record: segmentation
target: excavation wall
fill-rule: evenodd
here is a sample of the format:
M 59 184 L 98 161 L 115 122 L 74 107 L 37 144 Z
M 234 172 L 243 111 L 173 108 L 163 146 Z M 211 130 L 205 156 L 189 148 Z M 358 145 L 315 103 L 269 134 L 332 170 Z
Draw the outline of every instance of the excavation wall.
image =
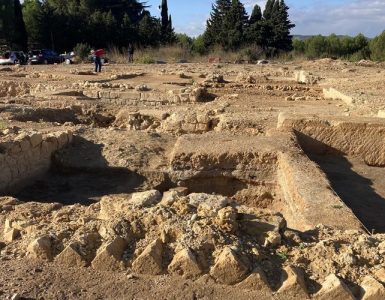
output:
M 218 135 L 214 133 L 199 135 L 185 135 L 179 138 L 172 153 L 170 163 L 170 177 L 173 182 L 181 182 L 192 191 L 197 192 L 217 193 L 229 196 L 235 196 L 239 202 L 248 203 L 254 205 L 259 206 L 259 201 L 264 202 L 265 198 L 274 198 L 277 186 L 276 178 L 277 162 L 277 156 L 274 144 L 270 142 L 264 137 L 242 137 Z
M 344 155 L 359 156 L 370 166 L 385 167 L 385 122 L 381 119 L 366 119 L 356 122 L 341 118 L 333 121 L 327 121 L 319 119 L 308 119 L 304 118 L 296 119 L 289 117 L 280 116 L 279 127 L 284 128 L 294 128 L 302 148 L 307 152 L 318 154 L 336 153 Z
M 36 180 L 36 177 L 45 173 L 49 168 L 51 164 L 51 156 L 54 152 L 72 142 L 72 132 L 57 132 L 47 135 L 43 135 L 39 133 L 27 134 L 22 134 L 8 141 L 4 141 L 0 143 L 0 193 L 6 193 L 20 188 L 32 180 Z

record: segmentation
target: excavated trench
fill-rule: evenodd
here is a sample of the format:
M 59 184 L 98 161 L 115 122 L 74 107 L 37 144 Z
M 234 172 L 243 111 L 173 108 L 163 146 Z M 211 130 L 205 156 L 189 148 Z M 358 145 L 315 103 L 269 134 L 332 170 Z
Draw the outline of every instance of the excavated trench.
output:
M 181 179 L 161 170 L 157 171 L 131 170 L 127 168 L 112 168 L 108 167 L 91 170 L 69 169 L 62 169 L 60 165 L 53 163 L 48 171 L 36 180 L 31 180 L 24 188 L 11 191 L 10 195 L 26 202 L 60 203 L 66 205 L 80 204 L 87 205 L 100 201 L 103 196 L 111 195 L 126 194 L 154 189 L 164 192 L 172 188 L 179 186 L 187 187 L 190 193 L 202 193 L 226 196 L 234 199 L 239 203 L 254 207 L 265 208 L 271 208 L 279 194 L 279 188 L 276 182 L 265 182 L 258 180 L 249 180 L 221 174 L 206 176 L 195 176 Z
M 356 139 L 356 135 L 354 127 L 350 134 L 346 132 L 342 141 L 334 140 L 329 137 L 337 135 L 332 133 L 327 139 L 313 130 L 311 135 L 307 133 L 296 132 L 300 145 L 311 160 L 316 163 L 325 174 L 330 182 L 332 188 L 335 192 L 370 232 L 381 233 L 385 233 L 385 225 L 383 221 L 383 214 L 385 210 L 385 169 L 381 160 L 382 148 L 370 151 L 365 151 L 365 147 L 376 145 L 378 141 L 376 136 L 363 132 L 361 137 L 365 138 L 360 141 Z M 352 149 L 347 149 L 347 145 L 353 145 Z M 374 156 L 368 156 L 373 154 L 374 151 Z
M 276 202 L 280 200 L 280 188 L 276 178 L 277 168 L 277 159 L 275 155 L 266 154 L 250 153 L 232 156 L 209 157 L 201 156 L 201 161 L 197 164 L 202 164 L 203 168 L 194 166 L 177 156 L 171 158 L 170 165 L 152 169 L 135 165 L 136 155 L 133 159 L 125 157 L 125 153 L 121 154 L 122 146 L 109 153 L 108 159 L 102 154 L 103 144 L 97 144 L 75 135 L 73 144 L 52 155 L 51 163 L 37 176 L 27 176 L 21 184 L 9 189 L 6 194 L 27 202 L 31 201 L 48 203 L 57 202 L 66 205 L 80 204 L 85 206 L 99 201 L 103 196 L 121 194 L 126 194 L 154 189 L 164 192 L 172 188 L 179 186 L 187 187 L 190 193 L 202 193 L 222 195 L 232 198 L 241 204 L 262 208 L 272 208 Z M 111 160 L 120 160 L 130 162 L 124 167 L 111 167 Z M 158 152 L 149 155 L 148 160 L 157 159 L 164 154 Z M 142 155 L 147 148 L 143 146 L 137 151 Z M 129 149 L 127 154 L 131 156 L 134 150 Z

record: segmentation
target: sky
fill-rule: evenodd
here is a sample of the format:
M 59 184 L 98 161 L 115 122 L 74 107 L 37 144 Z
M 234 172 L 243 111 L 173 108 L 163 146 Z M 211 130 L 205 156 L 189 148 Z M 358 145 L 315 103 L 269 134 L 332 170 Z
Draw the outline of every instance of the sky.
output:
M 381 33 L 385 28 L 385 0 L 286 0 L 286 3 L 290 8 L 289 12 L 291 21 L 297 26 L 292 30 L 292 34 L 310 35 L 319 34 L 327 35 L 334 33 L 341 35 L 355 35 L 361 32 L 368 37 L 373 37 Z M 206 0 L 168 0 L 169 12 L 172 16 L 174 28 L 179 33 L 185 33 L 191 36 L 196 36 L 204 32 L 206 21 L 210 15 L 211 5 L 214 1 Z M 265 4 L 266 0 L 241 0 L 250 14 L 252 9 L 255 4 L 259 5 L 263 8 Z M 159 5 L 162 0 L 147 0 L 152 15 L 156 16 L 160 16 Z

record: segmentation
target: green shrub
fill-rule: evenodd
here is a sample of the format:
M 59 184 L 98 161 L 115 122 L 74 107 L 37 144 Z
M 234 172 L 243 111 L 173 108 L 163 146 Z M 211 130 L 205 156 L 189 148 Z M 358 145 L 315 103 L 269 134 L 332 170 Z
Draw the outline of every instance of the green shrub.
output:
M 91 49 L 90 45 L 83 43 L 78 43 L 74 48 L 75 55 L 82 61 L 84 61 L 87 57 L 88 59 L 89 54 L 91 50 Z
M 154 58 L 148 54 L 145 54 L 139 57 L 135 60 L 137 62 L 135 63 L 144 64 L 154 64 L 155 62 Z

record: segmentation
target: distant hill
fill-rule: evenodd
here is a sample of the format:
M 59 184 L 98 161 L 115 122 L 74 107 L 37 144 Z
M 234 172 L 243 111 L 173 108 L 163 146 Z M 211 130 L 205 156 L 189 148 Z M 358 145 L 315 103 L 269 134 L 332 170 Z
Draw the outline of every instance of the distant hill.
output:
M 317 36 L 315 35 L 293 35 L 293 39 L 298 39 L 303 41 L 308 39 L 314 36 Z M 337 35 L 337 37 L 341 38 L 346 37 L 350 37 L 352 36 L 344 35 Z

